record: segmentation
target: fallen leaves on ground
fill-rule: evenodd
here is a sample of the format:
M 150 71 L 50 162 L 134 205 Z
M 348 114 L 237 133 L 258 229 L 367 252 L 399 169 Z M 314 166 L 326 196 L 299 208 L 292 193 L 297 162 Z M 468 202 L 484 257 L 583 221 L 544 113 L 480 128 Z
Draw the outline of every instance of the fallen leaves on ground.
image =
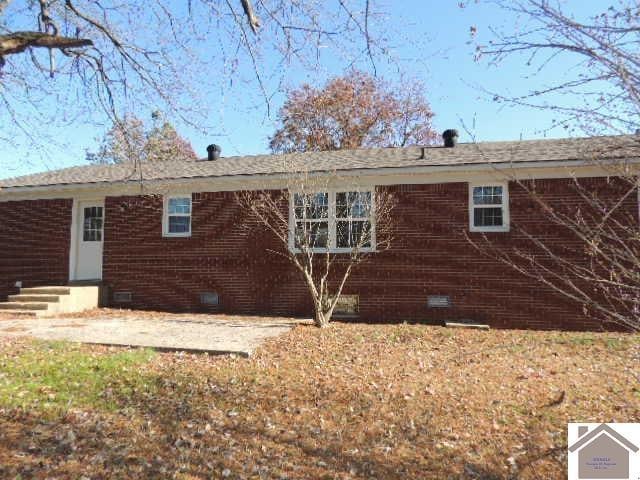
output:
M 138 375 L 154 385 L 152 394 L 146 389 L 127 389 L 107 381 L 104 387 L 120 407 L 114 412 L 98 402 L 73 405 L 54 414 L 35 403 L 26 410 L 8 402 L 0 408 L 0 478 L 165 478 L 188 479 L 223 478 L 388 478 L 566 478 L 566 422 L 640 421 L 639 336 L 620 334 L 456 330 L 421 325 L 365 325 L 336 323 L 324 331 L 304 324 L 267 343 L 250 359 L 175 353 L 158 353 L 127 372 L 134 384 Z M 13 338 L 4 342 L 0 378 L 7 364 L 44 347 L 42 343 Z M 93 356 L 114 356 L 123 350 L 67 344 L 67 348 Z

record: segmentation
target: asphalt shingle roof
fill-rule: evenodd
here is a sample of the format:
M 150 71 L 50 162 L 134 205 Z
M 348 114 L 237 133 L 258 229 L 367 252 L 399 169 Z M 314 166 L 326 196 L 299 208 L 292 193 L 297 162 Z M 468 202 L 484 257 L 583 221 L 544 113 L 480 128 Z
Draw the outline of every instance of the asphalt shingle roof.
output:
M 23 187 L 122 182 L 144 180 L 164 180 L 251 175 L 265 175 L 286 173 L 296 170 L 309 172 L 412 167 L 423 166 L 453 166 L 579 160 L 595 158 L 618 158 L 639 157 L 640 135 L 624 135 L 583 138 L 469 143 L 458 144 L 453 149 L 437 146 L 424 148 L 424 157 L 422 147 L 364 149 L 299 153 L 283 155 L 266 155 L 223 157 L 215 161 L 170 161 L 143 164 L 138 170 L 133 164 L 105 165 L 87 165 L 0 180 L 0 188 Z

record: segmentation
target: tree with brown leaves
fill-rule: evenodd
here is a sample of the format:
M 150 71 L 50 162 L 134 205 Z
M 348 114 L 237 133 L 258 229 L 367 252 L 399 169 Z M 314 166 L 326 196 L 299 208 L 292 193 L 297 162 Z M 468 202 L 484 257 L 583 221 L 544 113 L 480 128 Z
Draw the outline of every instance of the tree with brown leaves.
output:
M 153 113 L 154 125 L 150 128 L 146 128 L 143 121 L 134 116 L 129 116 L 122 120 L 117 121 L 105 135 L 97 153 L 88 153 L 86 159 L 92 163 L 107 164 L 154 162 L 171 160 L 190 161 L 196 161 L 197 157 L 190 143 L 178 134 L 174 126 L 163 118 L 158 112 Z
M 349 149 L 364 147 L 401 147 L 411 145 L 423 145 L 435 143 L 438 137 L 431 124 L 434 114 L 425 98 L 423 85 L 417 82 L 404 85 L 392 85 L 381 79 L 359 71 L 353 71 L 345 76 L 333 78 L 321 88 L 305 84 L 289 93 L 287 100 L 279 112 L 278 118 L 281 125 L 270 139 L 270 149 L 276 153 Z

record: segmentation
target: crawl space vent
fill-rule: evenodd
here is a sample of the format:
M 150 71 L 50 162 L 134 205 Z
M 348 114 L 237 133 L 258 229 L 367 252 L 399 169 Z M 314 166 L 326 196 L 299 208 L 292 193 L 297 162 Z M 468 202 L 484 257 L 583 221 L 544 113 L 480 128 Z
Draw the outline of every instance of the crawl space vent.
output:
M 132 293 L 130 292 L 114 292 L 113 298 L 115 303 L 127 303 L 132 301 Z
M 210 306 L 213 305 L 219 305 L 219 295 L 215 292 L 205 292 L 200 294 L 200 300 L 201 304 Z
M 429 295 L 427 299 L 427 306 L 430 308 L 447 308 L 451 307 L 451 301 L 450 296 L 446 295 Z
M 341 295 L 336 304 L 333 314 L 336 316 L 348 317 L 351 316 L 357 316 L 359 311 L 359 295 Z

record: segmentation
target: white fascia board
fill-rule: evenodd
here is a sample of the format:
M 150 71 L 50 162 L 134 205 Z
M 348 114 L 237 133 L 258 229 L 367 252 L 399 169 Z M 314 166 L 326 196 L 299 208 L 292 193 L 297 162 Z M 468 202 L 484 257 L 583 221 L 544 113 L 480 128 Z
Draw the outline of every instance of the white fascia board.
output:
M 398 167 L 322 172 L 308 172 L 309 177 L 328 178 L 332 186 L 349 185 L 389 185 L 492 181 L 586 177 L 604 177 L 617 175 L 610 167 L 623 163 L 630 164 L 637 170 L 639 159 L 626 160 L 618 159 L 596 164 L 582 160 L 566 161 L 525 162 L 467 165 Z M 241 175 L 214 177 L 199 177 L 157 180 L 110 182 L 24 187 L 10 187 L 0 188 L 0 202 L 21 200 L 94 197 L 98 195 L 113 196 L 161 194 L 183 190 L 194 192 L 238 191 L 288 188 L 297 175 L 281 173 L 277 174 Z

